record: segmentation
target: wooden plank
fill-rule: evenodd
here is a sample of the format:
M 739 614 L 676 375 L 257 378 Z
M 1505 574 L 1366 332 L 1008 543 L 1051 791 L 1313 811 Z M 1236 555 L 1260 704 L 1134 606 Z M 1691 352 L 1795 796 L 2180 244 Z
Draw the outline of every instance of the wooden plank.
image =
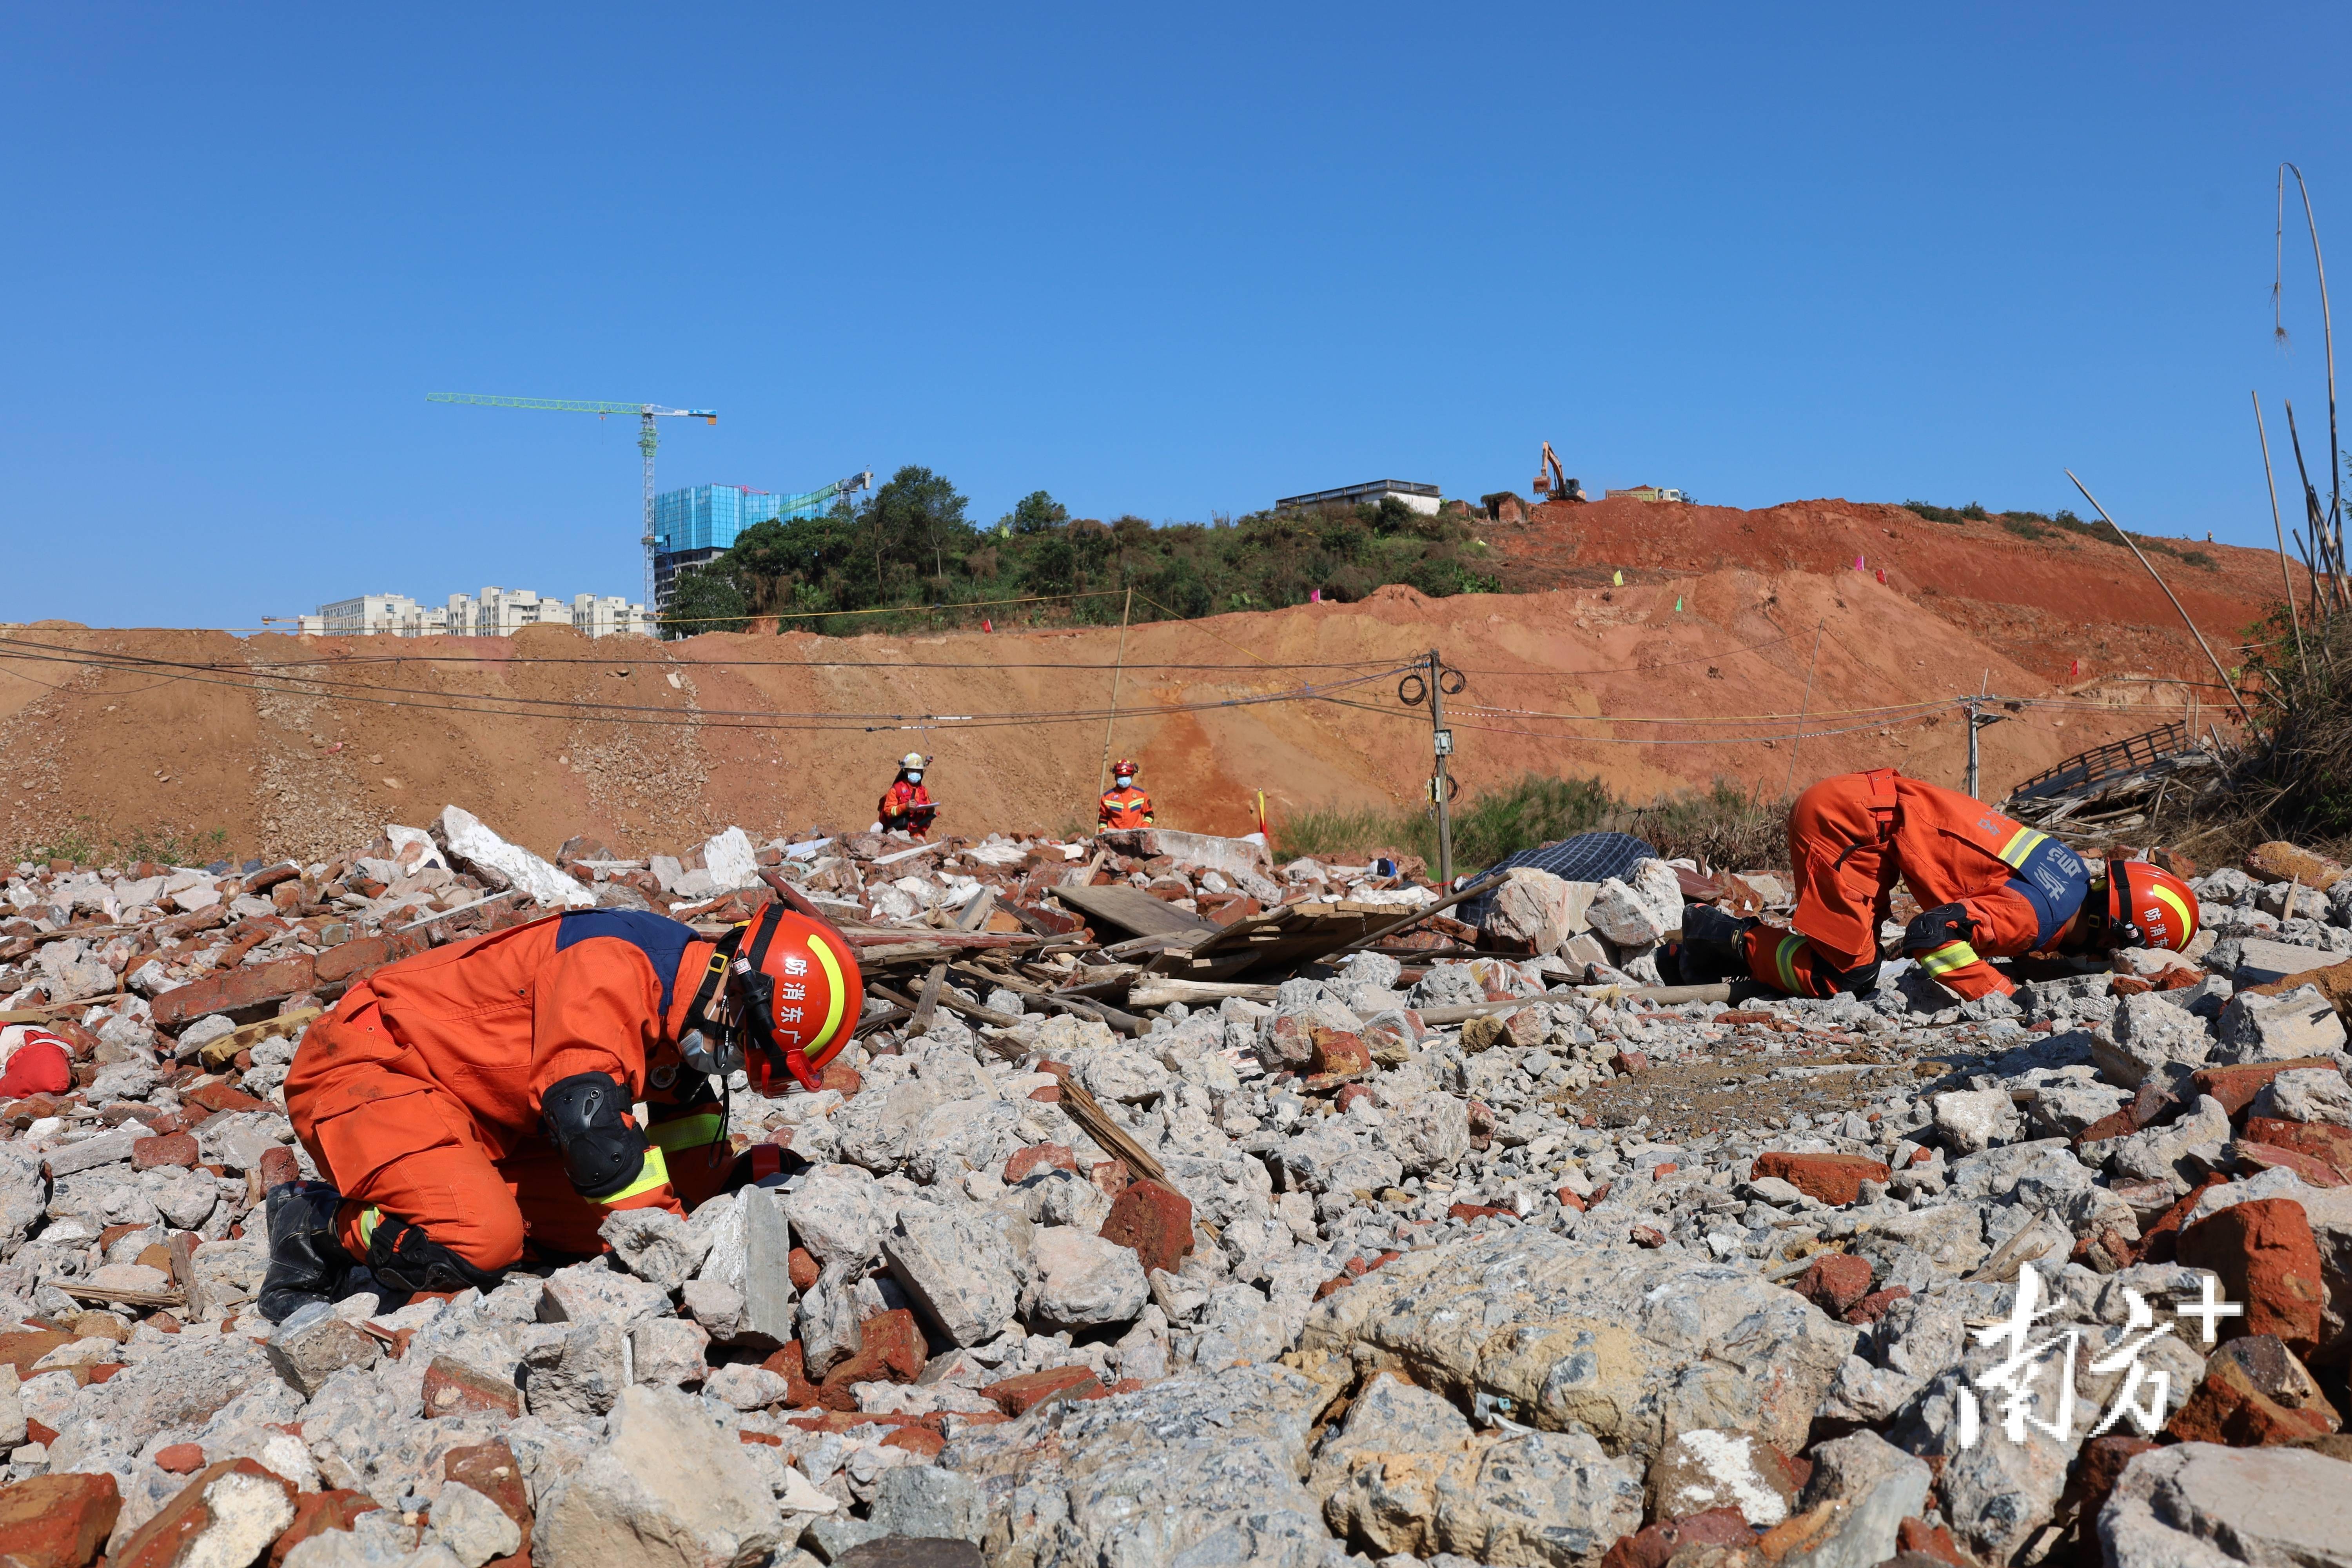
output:
M 964 931 L 981 931 L 986 928 L 996 901 L 997 890 L 992 887 L 984 887 L 957 917 L 956 929 Z
M 1100 1147 L 1126 1163 L 1132 1173 L 1149 1178 L 1176 1192 L 1161 1163 L 1113 1119 L 1063 1064 L 1055 1064 L 1047 1069 L 1054 1072 L 1059 1083 L 1061 1109 Z
M 204 1045 L 198 1053 L 203 1065 L 209 1070 L 219 1070 L 232 1061 L 237 1052 L 268 1038 L 288 1034 L 303 1027 L 324 1014 L 325 1009 L 315 1007 L 298 1009 L 239 1027 Z
M 1213 1004 L 1230 996 L 1265 1004 L 1275 1000 L 1278 989 L 1276 985 L 1223 982 L 1203 982 L 1160 976 L 1139 978 L 1132 986 L 1126 1000 L 1129 1008 L 1163 1007 L 1178 1002 L 1189 1005 Z
M 1160 936 L 1215 930 L 1214 922 L 1186 912 L 1131 885 L 1114 884 L 1103 887 L 1060 887 L 1054 890 L 1058 900 L 1091 918 L 1140 936 Z
M 77 1300 L 110 1305 L 126 1305 L 157 1309 L 186 1306 L 186 1294 L 178 1290 L 157 1291 L 95 1289 L 59 1279 L 56 1284 L 62 1292 Z
M 926 1033 L 938 1005 L 948 968 L 947 963 L 943 960 L 933 965 L 924 977 L 922 989 L 909 1020 L 909 1034 L 919 1035 Z

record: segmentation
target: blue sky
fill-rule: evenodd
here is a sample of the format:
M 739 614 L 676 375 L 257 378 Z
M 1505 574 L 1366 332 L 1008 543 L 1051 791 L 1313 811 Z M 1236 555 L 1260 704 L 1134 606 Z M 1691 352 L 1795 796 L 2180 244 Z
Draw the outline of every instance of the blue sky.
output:
M 2352 266 L 2352 120 L 2342 111 L 2351 11 L 2136 6 L 1187 6 L 1161 20 L 1104 7 L 139 6 L 96 4 L 17 11 L 0 78 L 10 157 L 0 485 L 11 545 L 0 617 L 243 626 L 361 591 L 636 592 L 639 463 L 630 421 L 426 404 L 428 391 L 657 401 L 719 409 L 717 426 L 666 421 L 660 481 L 803 489 L 859 468 L 925 463 L 955 479 L 984 521 L 1041 486 L 1082 515 L 1198 519 L 1376 476 L 1436 480 L 1452 495 L 1527 486 L 1541 438 L 1591 488 L 1652 481 L 1740 506 L 1822 495 L 2057 508 L 2072 465 L 2130 527 L 2260 543 L 2271 533 L 2247 393 L 2261 388 L 2284 459 L 2283 395 L 2324 435 L 2324 378 L 2306 243 L 2292 235 L 2287 353 L 2269 338 L 2274 163 L 2302 163 L 2324 227 Z

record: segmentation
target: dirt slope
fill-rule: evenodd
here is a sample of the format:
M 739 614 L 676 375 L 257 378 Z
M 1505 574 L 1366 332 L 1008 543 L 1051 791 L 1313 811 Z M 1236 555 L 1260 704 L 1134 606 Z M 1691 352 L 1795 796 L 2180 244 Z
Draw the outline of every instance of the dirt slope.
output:
M 1881 509 L 1817 501 L 1756 513 L 1620 502 L 1547 510 L 1536 525 L 1489 531 L 1517 571 L 1571 584 L 1546 592 L 1433 600 L 1392 586 L 1364 602 L 1138 626 L 1128 633 L 1111 748 L 1139 757 L 1168 826 L 1245 831 L 1257 789 L 1272 808 L 1419 798 L 1431 763 L 1426 714 L 1398 703 L 1396 668 L 1436 647 L 1469 681 L 1450 707 L 1465 793 L 1534 771 L 1592 773 L 1635 799 L 1722 776 L 1778 790 L 1832 771 L 1889 763 L 1923 777 L 1959 783 L 1966 732 L 1949 699 L 1978 690 L 2049 700 L 1983 732 L 1988 795 L 2075 751 L 2178 715 L 2188 689 L 2155 676 L 2194 675 L 2200 657 L 2160 598 L 2132 591 L 2109 546 L 2034 544 L 1983 524 L 1955 528 Z M 855 638 L 711 635 L 666 646 L 598 644 L 558 627 L 506 639 L 316 640 L 171 630 L 84 630 L 52 623 L 0 633 L 1 849 L 47 843 L 77 826 L 100 843 L 140 828 L 225 829 L 227 853 L 322 853 L 365 840 L 384 821 L 423 822 L 454 801 L 542 852 L 585 828 L 642 851 L 677 847 L 731 821 L 759 831 L 866 826 L 898 753 L 930 752 L 947 831 L 1090 823 L 1119 647 L 1117 629 Z M 2179 568 L 2183 598 L 2221 643 L 2262 612 L 2262 555 L 2214 547 L 2216 569 Z M 173 662 L 135 670 L 58 661 L 36 645 Z M 1309 681 L 1338 700 L 1251 703 Z M 2065 682 L 2063 658 L 2083 658 L 2083 680 Z
M 1762 572 L 1851 573 L 1858 556 L 1873 581 L 1885 570 L 1887 585 L 1948 622 L 1970 630 L 2053 680 L 2084 679 L 2116 671 L 2157 670 L 2210 679 L 2210 666 L 2140 564 L 2122 543 L 2048 528 L 2041 539 L 2023 538 L 1993 520 L 1937 523 L 1901 507 L 1832 500 L 1798 501 L 1756 511 L 1616 500 L 1580 505 L 1556 502 L 1535 508 L 1524 524 L 1483 524 L 1483 537 L 1509 561 L 1519 580 L 1546 587 L 1603 584 L 1620 568 L 1631 582 L 1737 566 Z M 2238 662 L 2230 650 L 2283 595 L 2277 553 L 2183 540 L 2177 548 L 2209 557 L 2210 566 L 2154 551 L 2150 557 L 2227 666 Z

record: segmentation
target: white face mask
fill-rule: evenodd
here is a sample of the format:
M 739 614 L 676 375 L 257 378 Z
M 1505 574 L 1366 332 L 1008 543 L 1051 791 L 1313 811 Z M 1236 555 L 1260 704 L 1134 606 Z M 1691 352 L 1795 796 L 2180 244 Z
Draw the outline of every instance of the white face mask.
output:
M 907 781 L 910 784 L 919 784 L 922 779 L 922 773 L 919 770 L 908 772 L 906 775 Z

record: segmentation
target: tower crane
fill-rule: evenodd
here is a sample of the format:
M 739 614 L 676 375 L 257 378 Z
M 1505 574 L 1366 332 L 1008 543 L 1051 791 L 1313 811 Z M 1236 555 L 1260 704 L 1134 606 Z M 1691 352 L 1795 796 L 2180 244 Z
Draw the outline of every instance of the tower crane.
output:
M 554 411 L 595 413 L 600 416 L 634 415 L 640 418 L 639 447 L 643 455 L 643 603 L 651 607 L 655 598 L 655 457 L 658 440 L 656 419 L 666 416 L 699 417 L 715 426 L 716 411 L 667 407 L 647 403 L 546 399 L 476 395 L 428 393 L 428 401 Z

